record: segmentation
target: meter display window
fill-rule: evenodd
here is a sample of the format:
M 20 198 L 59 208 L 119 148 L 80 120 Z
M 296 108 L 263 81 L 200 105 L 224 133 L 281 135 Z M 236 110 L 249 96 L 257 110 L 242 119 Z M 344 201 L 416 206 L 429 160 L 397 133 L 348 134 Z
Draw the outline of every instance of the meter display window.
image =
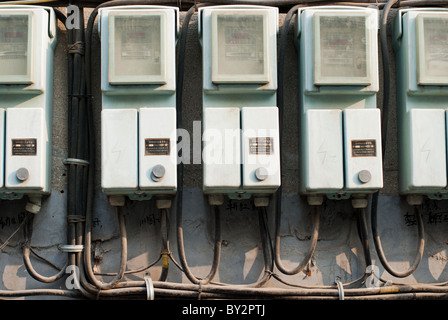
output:
M 448 14 L 442 14 L 420 14 L 417 19 L 418 49 L 418 58 L 419 62 L 418 71 L 418 84 L 425 84 L 433 85 L 442 84 L 448 84 Z
M 315 68 L 315 76 L 314 83 L 318 85 L 333 84 L 337 85 L 341 84 L 354 85 L 369 85 L 370 81 L 369 66 L 370 62 L 369 55 L 369 34 L 366 27 L 367 15 L 358 15 L 315 14 L 315 32 L 314 36 L 315 48 L 314 64 Z
M 267 17 L 264 13 L 254 14 L 220 13 L 214 12 L 212 15 L 212 82 L 219 83 L 228 83 L 232 82 L 237 83 L 245 82 L 262 83 L 268 82 L 267 59 L 267 48 L 266 25 Z
M 163 39 L 162 15 L 147 14 L 123 15 L 116 14 L 111 16 L 110 40 L 109 79 L 111 84 L 132 84 L 161 83 L 165 82 L 163 59 L 164 52 L 162 43 Z
M 31 83 L 30 72 L 30 62 L 31 58 L 30 49 L 30 36 L 29 32 L 30 16 L 27 14 L 16 14 L 12 15 L 0 15 L 0 83 Z

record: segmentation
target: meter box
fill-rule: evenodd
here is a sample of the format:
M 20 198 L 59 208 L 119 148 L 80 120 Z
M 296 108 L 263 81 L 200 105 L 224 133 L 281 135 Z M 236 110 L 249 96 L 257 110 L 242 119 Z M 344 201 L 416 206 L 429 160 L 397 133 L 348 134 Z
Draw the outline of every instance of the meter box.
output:
M 278 108 L 276 107 L 265 108 L 251 107 L 244 107 L 241 112 L 242 130 L 242 147 L 243 153 L 242 157 L 243 161 L 242 169 L 243 185 L 243 189 L 267 189 L 271 188 L 273 193 L 280 185 L 280 162 Z
M 306 134 L 302 140 L 302 151 L 301 155 L 302 159 L 301 167 L 302 177 L 302 192 L 326 192 L 330 193 L 337 192 L 343 189 L 344 185 L 343 162 L 342 111 L 338 109 L 319 110 L 308 110 L 304 115 L 305 118 L 303 123 L 305 126 L 304 131 Z M 318 130 L 313 128 L 319 128 Z
M 204 191 L 208 193 L 225 193 L 240 189 L 241 183 L 241 141 L 240 108 L 226 107 L 228 108 L 205 108 L 203 118 L 203 157 Z
M 254 195 L 268 195 L 273 193 L 280 187 L 280 161 L 279 124 L 276 92 L 277 88 L 277 58 L 278 8 L 262 6 L 242 5 L 206 6 L 199 9 L 199 37 L 202 47 L 203 71 L 203 191 L 207 194 L 224 194 L 233 199 L 246 199 Z
M 344 109 L 343 114 L 344 159 L 345 187 L 346 190 L 377 190 L 383 187 L 382 164 L 381 135 L 380 110 L 376 108 L 372 109 Z
M 367 8 L 329 6 L 303 8 L 298 10 L 295 27 L 296 37 L 296 46 L 299 51 L 299 91 L 301 163 L 300 168 L 301 193 L 308 195 L 325 195 L 333 199 L 345 199 L 354 194 L 365 194 L 374 192 L 383 186 L 382 169 L 380 112 L 377 108 L 376 97 L 379 88 L 378 79 L 378 48 L 377 44 L 378 22 L 378 10 Z
M 175 48 L 178 32 L 178 9 L 173 7 L 155 6 L 121 6 L 99 9 L 99 26 L 102 54 L 101 64 L 102 110 L 101 154 L 102 160 L 102 189 L 106 195 L 124 195 L 133 200 L 151 199 L 153 195 L 162 196 L 175 194 L 177 188 L 176 115 L 175 71 L 176 73 Z
M 177 171 L 177 151 L 176 142 L 177 136 L 176 125 L 176 110 L 173 108 L 140 108 L 139 113 L 139 185 L 142 190 L 158 190 L 163 189 L 170 194 L 176 190 L 177 182 L 176 169 Z
M 56 41 L 56 20 L 53 8 L 33 6 L 1 6 L 0 11 L 0 101 L 2 101 L 0 114 L 2 133 L 0 148 L 1 158 L 0 166 L 1 170 L 0 199 L 17 199 L 27 195 L 42 195 L 51 193 L 52 143 L 53 60 Z
M 123 192 L 123 190 L 137 190 L 138 186 L 138 114 L 136 109 L 103 109 L 101 113 L 101 148 L 102 188 L 111 192 Z
M 399 189 L 401 194 L 408 195 L 425 195 L 432 199 L 448 199 L 447 178 L 447 127 L 446 123 L 448 106 L 447 102 L 448 90 L 448 10 L 432 8 L 419 8 L 417 9 L 403 9 L 399 11 L 393 25 L 393 46 L 396 57 L 397 84 L 398 120 L 399 169 Z

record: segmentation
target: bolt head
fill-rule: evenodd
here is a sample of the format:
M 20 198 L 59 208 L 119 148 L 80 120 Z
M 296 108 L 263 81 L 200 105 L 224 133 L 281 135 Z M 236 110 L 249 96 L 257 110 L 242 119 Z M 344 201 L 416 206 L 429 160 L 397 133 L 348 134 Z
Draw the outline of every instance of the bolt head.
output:
M 366 183 L 370 181 L 372 177 L 370 171 L 366 170 L 361 170 L 358 175 L 359 182 Z
M 164 176 L 166 171 L 164 166 L 162 165 L 156 165 L 152 170 L 152 174 L 151 176 L 152 180 L 157 182 L 161 180 Z
M 19 168 L 16 172 L 16 176 L 18 180 L 22 182 L 26 181 L 29 177 L 29 173 L 28 169 L 24 168 Z
M 264 181 L 268 176 L 269 175 L 267 169 L 263 167 L 259 167 L 261 168 L 256 169 L 255 173 L 255 177 L 260 181 Z

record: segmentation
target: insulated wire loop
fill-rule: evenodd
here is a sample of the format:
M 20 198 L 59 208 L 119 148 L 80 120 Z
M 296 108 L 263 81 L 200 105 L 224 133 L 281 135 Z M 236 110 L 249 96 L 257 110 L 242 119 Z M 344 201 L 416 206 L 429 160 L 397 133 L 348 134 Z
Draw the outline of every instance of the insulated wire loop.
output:
M 215 233 L 214 256 L 210 272 L 204 279 L 197 278 L 190 270 L 186 259 L 184 245 L 182 221 L 183 217 L 183 161 L 180 161 L 177 172 L 178 174 L 177 178 L 178 182 L 176 214 L 178 254 L 179 256 L 183 271 L 191 282 L 196 284 L 200 283 L 205 284 L 209 283 L 214 277 L 218 269 L 221 249 L 221 233 L 220 210 L 218 206 L 213 206 L 215 218 Z M 176 102 L 177 118 L 177 127 L 181 129 L 182 121 L 182 92 L 183 84 L 185 51 L 186 47 L 186 41 L 190 19 L 195 12 L 198 6 L 194 5 L 188 10 L 184 20 L 181 33 L 178 71 L 177 82 Z
M 274 245 L 275 257 L 275 263 L 278 269 L 283 273 L 289 275 L 293 275 L 302 271 L 307 265 L 312 257 L 317 244 L 319 224 L 320 209 L 315 209 L 312 237 L 312 241 L 310 249 L 305 257 L 297 267 L 291 270 L 286 269 L 281 262 L 280 253 L 280 233 L 282 209 L 282 187 L 281 185 L 277 191 L 276 212 L 275 247 Z M 279 52 L 278 67 L 278 87 L 277 104 L 279 109 L 280 143 L 281 143 L 283 136 L 284 99 L 284 89 L 283 91 L 284 84 L 283 73 L 287 38 L 290 22 L 293 16 L 302 5 L 296 5 L 289 10 L 285 18 L 281 31 L 281 36 Z M 280 164 L 282 161 L 282 157 L 280 153 Z
M 378 255 L 383 266 L 390 274 L 396 277 L 403 278 L 408 276 L 414 272 L 418 266 L 422 258 L 424 249 L 424 228 L 420 210 L 417 206 L 415 206 L 419 239 L 417 253 L 410 268 L 404 272 L 395 271 L 388 263 L 382 248 L 381 242 L 377 227 L 378 204 L 379 196 L 379 190 L 372 195 L 371 212 L 371 225 L 375 247 Z M 384 162 L 386 148 L 388 120 L 390 87 L 390 69 L 389 54 L 387 36 L 387 28 L 388 16 L 391 8 L 396 4 L 398 0 L 389 0 L 386 4 L 382 12 L 382 16 L 380 28 L 380 32 L 381 50 L 383 62 L 383 99 L 382 122 L 382 161 Z M 403 1 L 403 5 L 408 1 Z
M 30 256 L 31 246 L 31 240 L 33 229 L 34 215 L 30 215 L 26 222 L 25 227 L 25 242 L 22 249 L 23 251 L 23 258 L 25 266 L 27 270 L 31 277 L 38 281 L 46 283 L 51 283 L 56 281 L 62 278 L 65 274 L 66 268 L 68 265 L 68 260 L 64 267 L 59 269 L 61 270 L 58 273 L 52 276 L 48 277 L 40 275 L 34 268 L 31 262 Z

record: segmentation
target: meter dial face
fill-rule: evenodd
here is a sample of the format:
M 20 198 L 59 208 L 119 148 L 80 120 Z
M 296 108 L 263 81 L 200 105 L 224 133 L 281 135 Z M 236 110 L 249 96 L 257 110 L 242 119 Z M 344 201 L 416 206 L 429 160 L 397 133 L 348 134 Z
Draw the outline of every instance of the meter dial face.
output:
M 28 74 L 29 66 L 29 56 L 28 33 L 29 15 L 11 15 L 9 16 L 0 16 L 0 76 L 25 76 Z
M 421 27 L 421 31 L 418 36 L 423 39 L 419 39 L 419 57 L 420 61 L 419 80 L 420 84 L 448 84 L 448 15 L 444 14 L 440 15 L 422 15 L 422 19 L 418 22 Z
M 123 15 L 114 17 L 114 32 L 113 69 L 115 77 L 142 76 L 160 76 L 162 73 L 161 40 L 161 17 L 156 15 L 149 16 L 126 16 Z
M 368 84 L 368 79 L 369 75 L 368 68 L 369 61 L 368 56 L 368 43 L 365 16 L 347 16 L 323 15 L 318 17 L 318 22 L 317 26 L 318 32 L 315 36 L 316 46 L 315 67 L 318 71 L 317 76 L 316 83 L 340 84 Z
M 213 66 L 214 70 L 215 80 L 229 79 L 229 82 L 266 82 L 267 66 L 267 39 L 265 38 L 266 18 L 264 14 L 218 14 L 216 17 L 216 22 L 213 26 L 215 29 L 213 35 L 214 46 L 212 55 L 214 60 Z

